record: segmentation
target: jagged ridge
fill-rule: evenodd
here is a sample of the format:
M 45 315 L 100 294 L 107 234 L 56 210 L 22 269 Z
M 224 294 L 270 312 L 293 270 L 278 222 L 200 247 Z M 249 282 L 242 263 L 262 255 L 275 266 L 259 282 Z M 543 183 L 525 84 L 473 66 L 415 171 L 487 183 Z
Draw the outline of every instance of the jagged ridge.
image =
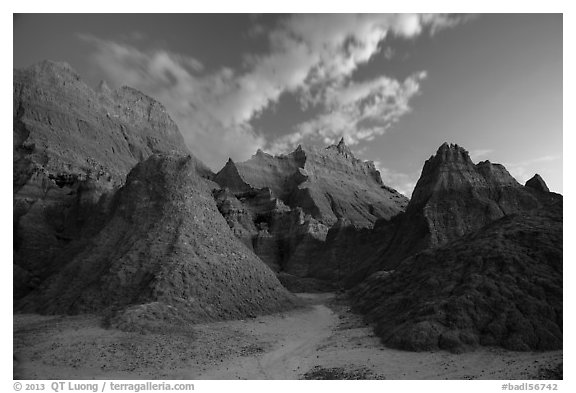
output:
M 313 272 L 314 277 L 331 280 L 338 279 L 341 284 L 347 287 L 353 286 L 378 270 L 394 269 L 405 259 L 425 249 L 441 246 L 466 234 L 476 231 L 493 221 L 511 214 L 527 212 L 553 203 L 562 197 L 553 193 L 538 192 L 531 188 L 520 185 L 506 170 L 502 165 L 484 161 L 475 165 L 471 160 L 467 151 L 457 145 L 444 143 L 438 150 L 436 154 L 426 161 L 412 197 L 405 212 L 398 215 L 390 221 L 379 220 L 372 230 L 364 230 L 342 225 L 332 227 L 328 233 L 322 249 L 315 257 Z
M 239 164 L 230 160 L 214 178 L 224 189 L 214 194 L 221 212 L 236 235 L 275 271 L 298 277 L 313 277 L 317 271 L 315 258 L 322 249 L 330 226 L 337 223 L 368 228 L 379 218 L 388 219 L 402 210 L 407 201 L 405 197 L 383 184 L 379 174 L 372 162 L 357 160 L 342 139 L 338 144 L 321 150 L 299 146 L 295 151 L 286 155 L 272 156 L 260 150 L 248 161 Z
M 348 219 L 352 224 L 362 227 L 372 226 L 378 218 L 389 219 L 403 210 L 408 201 L 407 198 L 383 184 L 379 173 L 372 162 L 364 162 L 355 158 L 342 139 L 338 145 L 333 145 L 321 150 L 310 148 L 303 149 L 300 145 L 292 154 L 273 156 L 259 150 L 250 160 L 240 163 L 235 163 L 229 160 L 225 167 L 215 176 L 215 181 L 235 192 L 244 192 L 250 189 L 268 188 L 289 207 L 301 207 L 305 212 L 326 225 L 331 226 L 340 218 Z

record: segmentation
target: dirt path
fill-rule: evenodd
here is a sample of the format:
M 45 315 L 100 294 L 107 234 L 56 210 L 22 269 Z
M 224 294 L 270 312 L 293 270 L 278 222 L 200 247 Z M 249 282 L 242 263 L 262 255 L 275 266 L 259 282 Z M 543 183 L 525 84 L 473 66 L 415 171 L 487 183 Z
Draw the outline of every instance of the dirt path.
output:
M 562 361 L 562 351 L 540 352 L 513 352 L 495 348 L 481 348 L 471 353 L 455 354 L 439 351 L 418 353 L 394 350 L 383 346 L 360 316 L 351 313 L 346 303 L 336 300 L 332 294 L 298 294 L 308 305 L 303 308 L 289 312 L 236 321 L 228 321 L 196 325 L 168 334 L 139 334 L 101 328 L 98 318 L 89 316 L 67 317 L 50 317 L 35 315 L 14 315 L 14 349 L 20 360 L 17 371 L 22 379 L 296 379 L 306 378 L 369 379 L 536 379 L 546 370 L 554 370 Z
M 192 373 L 187 377 L 197 379 L 297 379 L 302 372 L 310 368 L 313 356 L 324 341 L 330 337 L 338 321 L 337 315 L 324 304 L 314 304 L 314 302 L 327 301 L 331 295 L 300 295 L 311 303 L 308 308 L 290 314 L 281 318 L 269 318 L 263 323 L 258 323 L 252 332 L 262 336 L 274 336 L 278 341 L 272 348 L 263 354 L 252 357 L 240 357 L 231 359 L 219 366 L 197 376 Z

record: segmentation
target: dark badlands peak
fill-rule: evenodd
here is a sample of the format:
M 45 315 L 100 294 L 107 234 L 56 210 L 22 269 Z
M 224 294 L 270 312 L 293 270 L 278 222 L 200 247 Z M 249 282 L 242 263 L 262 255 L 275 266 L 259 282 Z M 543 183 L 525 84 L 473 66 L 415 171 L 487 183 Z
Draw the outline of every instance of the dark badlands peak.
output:
M 466 162 L 471 161 L 468 151 L 462 147 L 457 144 L 445 142 L 439 146 L 435 155 L 430 158 L 437 161 L 448 162 L 452 161 L 453 162 L 461 161 Z
M 347 157 L 354 157 L 349 147 L 346 145 L 344 137 L 342 137 L 339 142 L 336 146 L 336 148 L 340 154 L 341 154 Z
M 514 179 L 502 165 L 485 161 L 475 164 L 471 161 L 468 151 L 456 144 L 443 143 L 439 148 L 436 154 L 425 162 L 420 178 L 417 183 L 411 199 L 411 205 L 417 205 L 423 203 L 432 196 L 447 191 L 501 187 L 520 187 L 519 183 Z
M 528 180 L 525 184 L 526 187 L 530 187 L 543 192 L 548 192 L 550 191 L 547 185 L 540 175 L 539 174 L 535 174 L 532 178 Z
M 416 351 L 442 349 L 458 352 L 482 345 L 491 346 L 495 345 L 514 350 L 545 350 L 562 348 L 562 196 L 549 191 L 538 175 L 522 186 L 500 165 L 484 161 L 474 165 L 467 151 L 458 145 L 444 143 L 425 164 L 406 212 L 390 225 L 376 227 L 378 241 L 373 249 L 368 271 L 375 272 L 349 293 L 359 311 L 376 324 L 375 332 L 389 346 Z M 362 260 L 347 262 L 361 266 Z
M 458 145 L 444 143 L 433 157 L 426 161 L 420 178 L 417 183 L 407 210 L 407 216 L 412 217 L 413 223 L 421 222 L 425 234 L 418 242 L 425 241 L 417 248 L 442 245 L 467 233 L 472 232 L 493 221 L 508 215 L 530 210 L 541 207 L 546 197 L 532 192 L 531 188 L 524 187 L 513 178 L 503 165 L 484 161 L 474 164 L 466 150 Z M 404 231 L 410 232 L 411 228 L 405 228 Z

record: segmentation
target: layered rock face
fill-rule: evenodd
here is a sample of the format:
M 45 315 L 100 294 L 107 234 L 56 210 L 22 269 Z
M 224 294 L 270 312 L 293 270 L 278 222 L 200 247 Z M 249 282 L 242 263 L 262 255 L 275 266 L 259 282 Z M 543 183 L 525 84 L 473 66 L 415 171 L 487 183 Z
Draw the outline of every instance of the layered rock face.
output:
M 430 228 L 430 245 L 439 245 L 473 230 L 478 229 L 488 223 L 509 213 L 536 208 L 539 204 L 537 199 L 514 179 L 501 164 L 493 164 L 488 161 L 481 162 L 476 165 L 472 162 L 467 151 L 457 145 L 449 145 L 445 143 L 438 150 L 435 156 L 426 161 L 420 178 L 416 186 L 408 210 L 422 210 Z
M 13 152 L 14 230 L 15 296 L 20 296 L 59 268 L 75 251 L 71 249 L 67 255 L 60 255 L 70 242 L 83 236 L 90 237 L 97 228 L 85 228 L 87 218 L 105 211 L 109 194 L 122 185 L 129 170 L 138 162 L 154 153 L 175 151 L 184 154 L 188 153 L 181 135 L 161 104 L 130 87 L 112 91 L 102 84 L 96 92 L 88 87 L 68 65 L 46 61 L 22 70 L 14 70 L 13 95 Z M 205 172 L 205 168 L 198 163 L 199 170 Z M 92 226 L 98 226 L 92 219 Z
M 372 162 L 364 162 L 355 158 L 342 139 L 339 144 L 321 150 L 313 148 L 304 149 L 300 146 L 293 152 L 287 155 L 271 156 L 259 150 L 250 160 L 242 163 L 235 163 L 230 160 L 216 176 L 215 181 L 223 187 L 229 188 L 234 193 L 245 192 L 252 189 L 269 188 L 275 196 L 291 207 L 300 207 L 304 212 L 325 225 L 332 226 L 340 218 L 346 219 L 358 227 L 371 227 L 378 218 L 389 219 L 405 209 L 408 199 L 394 190 L 384 185 Z
M 271 270 L 238 241 L 217 209 L 208 183 L 197 174 L 195 160 L 190 156 L 170 155 L 153 155 L 130 172 L 125 184 L 114 197 L 109 213 L 102 228 L 83 249 L 57 273 L 44 282 L 38 289 L 21 300 L 18 305 L 20 310 L 47 313 L 76 313 L 114 311 L 114 320 L 116 324 L 131 326 L 150 319 L 165 318 L 195 322 L 217 319 L 238 318 L 286 309 L 294 305 L 292 296 L 282 287 Z
M 97 91 L 87 86 L 67 64 L 46 61 L 22 70 L 14 70 L 14 142 L 20 155 L 55 176 L 62 172 L 83 176 L 90 172 L 104 172 L 99 176 L 108 176 L 112 182 L 123 183 L 126 175 L 135 164 L 154 153 L 176 151 L 184 154 L 188 153 L 179 130 L 162 105 L 153 99 L 129 87 L 124 87 L 112 92 L 103 82 Z
M 444 143 L 438 150 L 424 165 L 421 176 L 416 185 L 405 215 L 400 222 L 383 259 L 383 267 L 392 268 L 407 256 L 426 248 L 440 246 L 461 236 L 479 229 L 485 225 L 508 214 L 532 210 L 542 205 L 542 201 L 532 192 L 518 183 L 502 165 L 484 161 L 475 165 L 471 160 L 467 151 L 458 145 Z
M 375 331 L 387 346 L 415 351 L 441 349 L 458 352 L 474 348 L 479 345 L 500 346 L 513 350 L 549 350 L 562 348 L 563 297 L 562 210 L 562 198 L 557 198 L 545 208 L 523 213 L 508 215 L 489 224 L 478 231 L 464 236 L 439 248 L 426 250 L 406 259 L 393 271 L 382 271 L 374 274 L 351 292 L 356 309 L 376 323 Z
M 227 188 L 215 190 L 214 194 L 219 210 L 236 236 L 250 249 L 254 251 L 262 260 L 276 272 L 283 272 L 300 277 L 308 277 L 313 260 L 312 256 L 317 251 L 326 238 L 328 227 L 305 213 L 301 207 L 291 208 L 287 207 L 282 201 L 274 197 L 269 188 L 255 189 L 241 193 L 233 193 Z
M 316 258 L 321 253 L 329 228 L 342 222 L 354 227 L 369 228 L 378 219 L 388 220 L 403 210 L 407 202 L 407 198 L 383 184 L 379 173 L 371 162 L 364 162 L 355 158 L 342 139 L 339 144 L 321 150 L 298 147 L 295 151 L 287 155 L 271 156 L 259 150 L 249 161 L 235 164 L 231 159 L 213 179 L 224 188 L 215 195 L 220 210 L 237 236 L 274 270 L 283 273 L 285 277 L 313 277 L 317 276 Z M 332 266 L 328 270 L 338 269 Z

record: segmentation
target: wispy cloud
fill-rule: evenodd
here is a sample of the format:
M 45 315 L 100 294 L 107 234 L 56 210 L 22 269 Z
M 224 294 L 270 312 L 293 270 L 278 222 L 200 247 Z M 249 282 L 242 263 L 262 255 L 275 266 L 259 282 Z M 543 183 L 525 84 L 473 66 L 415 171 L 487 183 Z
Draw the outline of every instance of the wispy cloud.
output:
M 381 175 L 383 181 L 386 185 L 390 186 L 398 191 L 404 195 L 410 198 L 418 179 L 419 175 L 418 173 L 408 174 L 392 170 L 388 168 L 384 167 L 380 161 L 374 161 L 375 166 L 379 171 Z
M 228 92 L 234 82 L 233 72 L 225 68 L 207 75 L 202 75 L 203 64 L 195 58 L 163 50 L 155 50 L 143 51 L 129 44 L 110 41 L 87 35 L 79 35 L 80 38 L 94 45 L 96 51 L 91 55 L 95 65 L 103 71 L 109 82 L 117 86 L 127 85 L 138 89 L 152 96 L 164 104 L 178 125 L 188 146 L 196 156 L 214 169 L 220 166 L 227 157 L 242 159 L 251 155 L 256 148 L 263 147 L 265 142 L 263 137 L 255 135 L 247 124 L 233 121 L 233 114 L 226 115 L 220 108 L 221 100 L 228 98 Z
M 141 50 L 135 47 L 129 41 L 117 42 L 86 35 L 78 36 L 94 46 L 93 61 L 114 85 L 129 85 L 155 97 L 164 104 L 179 125 L 187 143 L 193 152 L 215 170 L 230 156 L 238 161 L 249 157 L 257 148 L 270 147 L 278 150 L 289 147 L 305 138 L 317 139 L 327 141 L 343 135 L 350 144 L 380 136 L 394 122 L 409 110 L 409 101 L 419 90 L 421 80 L 427 75 L 423 72 L 400 81 L 384 76 L 362 82 L 352 82 L 352 75 L 359 66 L 381 51 L 381 44 L 389 34 L 409 38 L 417 36 L 427 29 L 432 33 L 440 29 L 454 26 L 462 20 L 462 16 L 419 14 L 367 14 L 361 15 L 337 14 L 333 15 L 296 15 L 280 20 L 275 28 L 267 32 L 271 50 L 265 55 L 246 55 L 242 67 L 206 70 L 200 59 L 160 49 Z M 277 102 L 283 93 L 295 94 L 304 106 L 312 105 L 320 108 L 318 116 L 296 126 L 293 133 L 275 142 L 255 133 L 249 122 Z
M 431 34 L 435 34 L 439 31 L 447 28 L 451 28 L 463 23 L 470 21 L 478 17 L 480 14 L 422 14 L 421 17 L 425 24 L 429 24 Z
M 421 14 L 396 15 L 330 15 L 319 19 L 315 16 L 295 17 L 286 24 L 286 29 L 291 32 L 290 37 L 299 37 L 299 42 L 312 49 L 311 54 L 317 57 L 307 72 L 307 77 L 299 87 L 300 99 L 303 106 L 313 105 L 320 108 L 320 113 L 314 118 L 297 125 L 294 132 L 275 141 L 267 147 L 274 152 L 282 152 L 307 139 L 320 140 L 326 143 L 331 143 L 343 136 L 351 146 L 362 140 L 371 140 L 376 136 L 381 135 L 403 115 L 410 111 L 409 101 L 419 93 L 420 83 L 426 76 L 426 72 L 417 73 L 402 81 L 384 76 L 361 82 L 353 82 L 351 76 L 360 64 L 365 63 L 381 50 L 381 44 L 387 35 L 392 34 L 403 37 L 415 37 L 428 27 L 432 33 L 444 27 L 453 27 L 462 20 L 461 16 Z M 294 47 L 296 44 L 287 44 L 286 47 Z M 388 48 L 388 57 L 393 51 Z
M 471 159 L 476 162 L 483 158 L 487 158 L 490 154 L 494 152 L 494 150 L 492 149 L 474 149 L 469 152 Z
M 325 144 L 332 143 L 343 136 L 347 144 L 354 145 L 363 140 L 369 141 L 382 134 L 402 116 L 411 110 L 409 102 L 419 92 L 420 82 L 426 77 L 426 72 L 420 72 L 401 82 L 384 76 L 369 81 L 358 83 L 350 81 L 344 84 L 333 85 L 325 88 L 322 105 L 323 109 L 321 113 L 312 119 L 296 126 L 297 131 L 275 141 L 273 150 L 285 150 L 308 137 L 314 137 L 321 140 Z
M 522 184 L 523 184 L 537 173 L 543 174 L 543 170 L 542 165 L 548 163 L 558 160 L 562 160 L 562 157 L 558 155 L 544 155 L 532 159 L 516 162 L 508 162 L 502 163 L 506 168 L 515 179 Z

